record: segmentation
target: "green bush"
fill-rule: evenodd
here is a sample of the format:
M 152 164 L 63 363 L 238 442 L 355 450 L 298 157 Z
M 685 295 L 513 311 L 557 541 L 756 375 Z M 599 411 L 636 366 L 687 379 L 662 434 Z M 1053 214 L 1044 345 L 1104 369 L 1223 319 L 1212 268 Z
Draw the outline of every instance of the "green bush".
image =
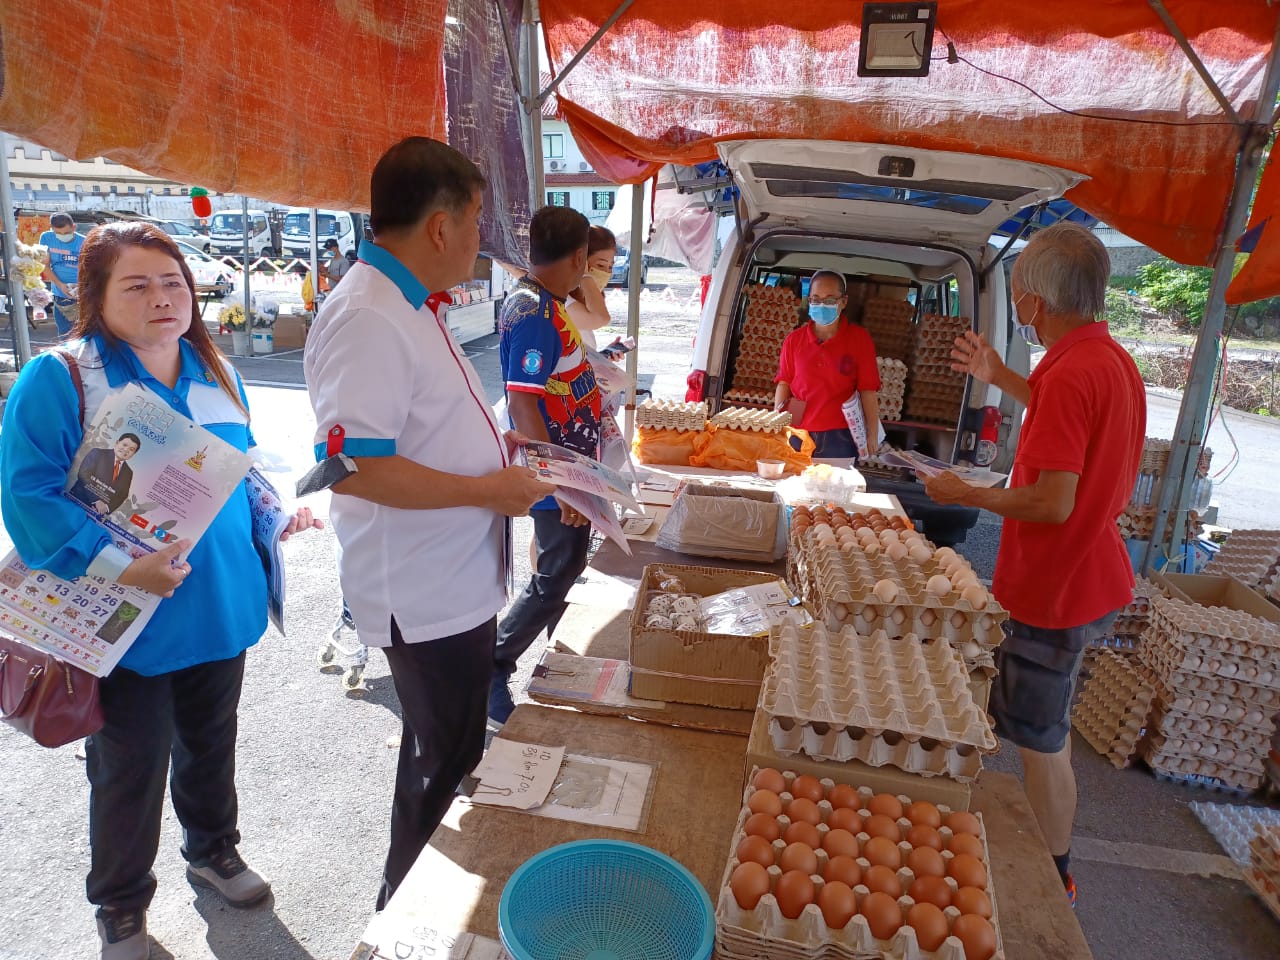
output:
M 1142 330 L 1142 314 L 1134 298 L 1126 292 L 1126 288 L 1117 289 L 1110 287 L 1105 291 L 1105 315 L 1112 335 L 1135 335 Z
M 1197 328 L 1203 319 L 1212 275 L 1211 268 L 1182 266 L 1164 258 L 1160 258 L 1138 268 L 1136 291 L 1156 309 L 1183 321 L 1192 328 Z

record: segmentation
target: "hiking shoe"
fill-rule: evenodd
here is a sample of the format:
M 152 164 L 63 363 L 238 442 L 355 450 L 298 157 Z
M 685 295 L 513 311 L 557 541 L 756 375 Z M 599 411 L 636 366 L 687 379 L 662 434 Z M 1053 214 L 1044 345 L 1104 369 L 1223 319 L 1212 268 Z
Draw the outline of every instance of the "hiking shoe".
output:
M 488 701 L 488 715 L 491 725 L 501 727 L 507 720 L 515 708 L 508 686 L 507 677 L 500 673 L 495 673 L 491 683 L 491 688 Z
M 147 960 L 150 954 L 149 942 L 146 930 L 146 909 L 114 909 L 100 908 L 96 915 L 96 923 L 101 945 L 100 960 Z
M 1077 896 L 1077 889 L 1073 875 L 1068 874 L 1064 884 L 1066 891 L 1067 897 L 1072 908 L 1074 910 L 1076 906 Z
M 216 891 L 233 907 L 249 907 L 263 900 L 270 892 L 270 883 L 245 863 L 232 845 L 227 847 L 205 859 L 187 864 L 187 877 L 191 884 Z

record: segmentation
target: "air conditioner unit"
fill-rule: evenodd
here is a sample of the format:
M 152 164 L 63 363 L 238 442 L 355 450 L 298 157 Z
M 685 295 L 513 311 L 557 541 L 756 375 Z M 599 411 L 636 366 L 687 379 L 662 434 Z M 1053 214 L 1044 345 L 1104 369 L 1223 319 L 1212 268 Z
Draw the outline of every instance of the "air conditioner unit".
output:
M 550 170 L 555 171 L 559 171 L 564 165 L 562 161 L 558 160 L 551 160 L 549 164 Z
M 589 172 L 591 169 L 590 163 L 583 161 L 579 163 L 579 170 L 582 172 Z

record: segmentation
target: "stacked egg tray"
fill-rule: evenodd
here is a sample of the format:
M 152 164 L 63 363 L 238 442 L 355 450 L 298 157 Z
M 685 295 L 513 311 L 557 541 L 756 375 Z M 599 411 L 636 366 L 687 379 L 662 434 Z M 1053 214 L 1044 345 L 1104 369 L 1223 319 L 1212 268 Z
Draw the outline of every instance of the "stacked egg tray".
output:
M 881 631 L 863 637 L 848 627 L 836 634 L 819 624 L 805 630 L 786 625 L 775 629 L 770 636 L 771 663 L 761 689 L 760 708 L 767 716 L 770 736 L 777 753 L 786 756 L 802 753 L 815 759 L 842 762 L 855 760 L 874 767 L 888 765 L 925 776 L 945 775 L 969 783 L 982 771 L 981 753 L 994 753 L 1000 748 L 984 711 L 973 701 L 964 660 L 945 642 L 920 643 L 915 636 L 893 639 Z
M 751 432 L 772 433 L 784 433 L 791 423 L 792 415 L 787 412 L 748 409 L 733 407 L 726 407 L 710 419 L 710 423 L 717 427 Z
M 1161 595 L 1160 589 L 1147 578 L 1139 576 L 1136 580 L 1131 601 L 1118 613 L 1113 630 L 1114 642 L 1112 648 L 1121 653 L 1128 652 L 1135 652 L 1149 624 L 1152 598 Z
M 1139 467 L 1139 474 L 1154 474 L 1162 476 L 1167 472 L 1172 445 L 1169 439 L 1146 437 Z M 1201 452 L 1197 465 L 1197 473 L 1201 476 L 1207 476 L 1212 461 L 1212 448 L 1204 447 Z
M 979 815 L 891 795 L 767 768 L 755 770 L 733 835 L 731 853 L 716 899 L 717 936 L 714 957 L 735 960 L 1004 960 L 984 822 Z
M 667 400 L 657 400 L 648 398 L 636 407 L 636 427 L 644 429 L 673 430 L 679 432 L 700 432 L 705 430 L 708 410 L 705 402 L 692 403 Z
M 1272 715 L 1280 692 L 1280 626 L 1238 610 L 1210 608 L 1172 598 L 1156 597 L 1151 601 L 1151 621 L 1138 654 L 1153 683 L 1157 695 L 1142 756 L 1157 774 L 1225 790 L 1256 790 L 1264 781 Z
M 1267 590 L 1275 584 L 1280 573 L 1280 531 L 1268 530 L 1236 530 L 1230 534 L 1216 556 L 1206 567 L 1203 572 L 1207 575 L 1234 577 L 1253 589 Z
M 1154 687 L 1125 659 L 1110 651 L 1102 651 L 1093 665 L 1089 679 L 1082 687 L 1079 700 L 1072 711 L 1072 724 L 1093 748 L 1118 768 L 1126 768 L 1133 762 L 1147 725 L 1155 695 Z
M 788 289 L 753 284 L 745 289 L 746 302 L 730 388 L 724 396 L 729 401 L 771 405 L 782 343 L 797 323 L 799 302 Z
M 863 306 L 863 325 L 871 336 L 878 356 L 905 363 L 910 357 L 915 331 L 913 305 L 906 301 L 883 298 L 871 298 Z
M 1128 505 L 1117 520 L 1121 537 L 1127 540 L 1132 539 L 1149 540 L 1154 530 L 1158 508 L 1153 506 L 1140 507 Z M 1198 539 L 1203 531 L 1200 512 L 1193 510 L 1188 510 L 1186 518 L 1185 539 L 1190 540 Z M 1172 529 L 1172 516 L 1169 521 L 1169 529 Z
M 1276 917 L 1280 919 L 1280 826 L 1258 826 L 1257 833 L 1249 843 L 1250 863 L 1244 874 L 1246 882 L 1254 890 Z
M 901 419 L 908 368 L 903 361 L 889 357 L 877 356 L 877 365 L 881 386 L 878 395 L 879 414 L 882 421 L 896 421 Z
M 966 375 L 951 369 L 951 354 L 956 338 L 973 327 L 968 318 L 925 314 L 916 328 L 911 361 L 910 382 L 906 397 L 905 408 L 907 416 L 913 419 L 953 424 L 958 420 L 965 387 Z

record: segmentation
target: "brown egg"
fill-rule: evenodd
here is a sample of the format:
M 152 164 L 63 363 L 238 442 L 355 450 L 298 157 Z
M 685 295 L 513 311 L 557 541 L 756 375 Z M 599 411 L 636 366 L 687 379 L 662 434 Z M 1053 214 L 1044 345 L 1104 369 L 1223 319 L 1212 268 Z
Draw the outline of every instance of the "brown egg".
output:
M 788 919 L 797 919 L 807 905 L 815 901 L 815 885 L 808 874 L 798 870 L 784 872 L 778 880 L 774 893 L 781 913 Z
M 961 854 L 952 858 L 948 866 L 947 872 L 961 887 L 969 886 L 985 888 L 987 881 L 987 871 L 982 862 L 973 856 L 966 854 Z
M 975 887 L 961 887 L 953 894 L 952 903 L 964 914 L 974 914 L 990 920 L 993 912 L 990 899 L 984 891 Z
M 801 775 L 794 780 L 790 788 L 793 798 L 805 798 L 816 804 L 823 799 L 825 791 L 820 781 L 811 776 Z
M 909 909 L 906 919 L 906 924 L 914 929 L 920 947 L 925 951 L 936 951 L 948 936 L 948 921 L 941 909 L 932 903 L 918 902 Z
M 740 907 L 745 910 L 753 910 L 763 895 L 769 892 L 770 887 L 769 876 L 764 866 L 754 862 L 744 862 L 735 868 L 730 878 L 730 887 L 735 899 Z
M 827 798 L 834 809 L 847 808 L 856 810 L 861 806 L 860 798 L 856 789 L 846 784 L 836 784 Z
M 922 876 L 915 879 L 907 892 L 917 903 L 928 902 L 944 910 L 952 901 L 952 894 L 949 886 L 943 878 L 935 876 Z
M 857 903 L 853 890 L 843 882 L 827 882 L 817 896 L 817 902 L 828 927 L 836 930 L 843 929 L 857 912 Z
M 822 821 L 821 811 L 815 802 L 806 798 L 797 798 L 792 800 L 786 811 L 788 818 L 792 821 L 804 821 L 816 825 Z
M 781 795 L 786 789 L 786 782 L 781 772 L 773 768 L 763 768 L 758 771 L 753 779 L 752 783 L 755 788 L 768 790 Z
M 944 823 L 955 834 L 970 834 L 976 836 L 981 836 L 981 824 L 976 816 L 966 811 L 956 811 L 949 814 Z
M 835 856 L 829 860 L 822 874 L 825 881 L 830 882 L 842 882 L 851 887 L 857 886 L 862 880 L 862 871 L 860 866 L 852 856 Z
M 959 938 L 963 946 L 966 960 L 989 960 L 995 954 L 997 943 L 995 930 L 989 921 L 983 917 L 971 914 L 965 914 L 955 919 L 950 933 Z
M 766 868 L 774 864 L 775 858 L 772 845 L 761 836 L 746 836 L 739 844 L 736 850 L 737 858 L 741 863 L 752 862 L 758 863 Z
M 879 940 L 890 940 L 902 925 L 901 911 L 893 896 L 880 892 L 873 892 L 864 899 L 860 912 L 867 919 L 872 935 Z
M 884 837 L 890 839 L 896 843 L 901 837 L 901 831 L 895 820 L 885 815 L 879 814 L 874 814 L 866 819 L 863 829 L 871 837 Z
M 892 820 L 896 820 L 903 816 L 903 805 L 894 795 L 884 793 L 874 795 L 867 804 L 867 810 L 871 813 L 885 816 Z
M 907 818 L 913 825 L 924 825 L 936 829 L 942 825 L 942 818 L 939 810 L 935 805 L 926 801 L 916 801 L 911 804 L 904 813 Z
M 896 870 L 902 865 L 902 859 L 901 852 L 894 841 L 882 836 L 874 836 L 867 841 L 862 851 L 863 856 L 871 865 L 880 865 Z
M 797 821 L 790 824 L 782 835 L 787 845 L 798 842 L 803 843 L 816 850 L 822 843 L 822 836 L 816 826 L 804 821 Z
M 954 834 L 948 844 L 948 849 L 956 854 L 968 854 L 980 860 L 984 859 L 985 852 L 982 842 L 978 837 L 971 834 Z
M 818 862 L 815 852 L 809 845 L 798 842 L 792 842 L 785 847 L 777 863 L 784 872 L 797 870 L 807 875 L 817 874 Z
M 943 840 L 939 831 L 926 825 L 918 824 L 912 826 L 907 833 L 906 840 L 913 847 L 927 847 L 940 852 L 943 848 Z
M 873 865 L 863 872 L 863 883 L 869 890 L 882 892 L 896 899 L 902 895 L 902 886 L 894 870 L 884 865 Z
M 944 877 L 946 873 L 946 865 L 941 853 L 930 847 L 925 846 L 913 848 L 907 857 L 906 864 L 916 877 L 929 876 Z
M 833 829 L 828 831 L 821 844 L 822 848 L 832 857 L 840 856 L 857 857 L 859 853 L 859 845 L 855 835 L 844 829 Z
M 758 789 L 748 798 L 748 808 L 754 813 L 764 813 L 775 817 L 781 814 L 783 810 L 781 798 L 774 791 L 763 789 Z
M 750 836 L 759 836 L 771 842 L 781 837 L 781 827 L 775 817 L 765 813 L 755 813 L 748 817 L 744 825 L 745 833 Z
M 833 829 L 843 829 L 856 836 L 864 829 L 864 818 L 855 810 L 842 807 L 834 810 L 827 824 Z

